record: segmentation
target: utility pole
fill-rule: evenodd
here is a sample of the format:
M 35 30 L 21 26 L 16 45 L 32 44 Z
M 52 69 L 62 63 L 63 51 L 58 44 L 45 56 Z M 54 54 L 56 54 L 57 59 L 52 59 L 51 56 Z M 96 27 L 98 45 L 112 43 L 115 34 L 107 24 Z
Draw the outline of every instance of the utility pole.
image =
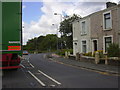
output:
M 56 13 L 53 14 L 56 15 L 60 15 L 60 24 L 62 21 L 62 14 Z M 61 40 L 61 50 L 62 48 L 63 50 L 63 45 Z M 62 40 L 62 31 L 61 33 L 61 38 Z M 60 27 L 60 25 L 58 26 Z M 60 29 L 61 28 L 59 28 L 59 29 Z
M 56 25 L 56 31 L 57 41 L 57 45 L 56 46 L 58 51 L 58 29 Z M 55 26 L 55 24 L 51 24 L 54 26 Z

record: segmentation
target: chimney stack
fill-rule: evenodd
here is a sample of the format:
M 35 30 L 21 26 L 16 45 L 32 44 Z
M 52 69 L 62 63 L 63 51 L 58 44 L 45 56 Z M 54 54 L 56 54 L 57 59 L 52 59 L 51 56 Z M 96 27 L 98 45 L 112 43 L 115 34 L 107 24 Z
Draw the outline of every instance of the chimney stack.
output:
M 106 8 L 113 7 L 111 6 L 116 6 L 118 4 L 111 2 L 107 2 L 106 4 Z

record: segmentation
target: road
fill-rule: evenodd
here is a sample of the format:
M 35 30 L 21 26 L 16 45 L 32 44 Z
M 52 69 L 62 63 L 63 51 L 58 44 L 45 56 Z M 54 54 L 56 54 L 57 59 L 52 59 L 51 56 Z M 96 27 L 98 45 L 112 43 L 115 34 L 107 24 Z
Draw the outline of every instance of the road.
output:
M 79 68 L 70 66 L 58 63 L 52 60 L 47 58 L 45 53 L 41 53 L 43 54 L 33 54 L 23 56 L 28 59 L 27 60 L 23 60 L 21 63 L 22 68 L 18 69 L 17 71 L 15 70 L 5 70 L 4 73 L 2 80 L 2 84 L 3 88 L 118 88 L 118 78 L 117 76 L 113 76 L 105 75 L 95 72 L 89 71 L 90 70 L 86 70 Z

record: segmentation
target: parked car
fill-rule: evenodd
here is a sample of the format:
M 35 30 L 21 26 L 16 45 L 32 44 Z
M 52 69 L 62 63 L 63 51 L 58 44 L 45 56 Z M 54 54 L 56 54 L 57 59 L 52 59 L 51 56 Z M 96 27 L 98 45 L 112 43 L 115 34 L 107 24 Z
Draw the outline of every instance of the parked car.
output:
M 28 55 L 28 51 L 23 51 L 23 55 Z

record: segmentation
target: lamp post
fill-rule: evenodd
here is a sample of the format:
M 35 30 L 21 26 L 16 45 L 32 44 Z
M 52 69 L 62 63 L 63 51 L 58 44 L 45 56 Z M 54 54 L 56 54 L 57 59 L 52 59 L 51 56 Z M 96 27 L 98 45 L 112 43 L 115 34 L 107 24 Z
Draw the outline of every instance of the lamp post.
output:
M 53 14 L 56 15 L 60 15 L 60 22 L 62 22 L 62 14 L 56 13 Z
M 60 24 L 62 21 L 62 14 L 56 13 L 53 14 L 56 15 L 60 15 Z M 61 49 L 63 49 L 62 40 L 61 42 Z M 61 35 L 62 37 L 62 32 Z M 58 26 L 60 27 L 60 25 Z M 59 28 L 59 29 L 60 29 L 61 28 Z
M 58 49 L 58 29 L 56 30 L 57 42 L 57 51 Z M 55 26 L 55 24 L 51 24 L 54 26 Z M 56 28 L 57 28 L 57 27 L 56 26 Z

